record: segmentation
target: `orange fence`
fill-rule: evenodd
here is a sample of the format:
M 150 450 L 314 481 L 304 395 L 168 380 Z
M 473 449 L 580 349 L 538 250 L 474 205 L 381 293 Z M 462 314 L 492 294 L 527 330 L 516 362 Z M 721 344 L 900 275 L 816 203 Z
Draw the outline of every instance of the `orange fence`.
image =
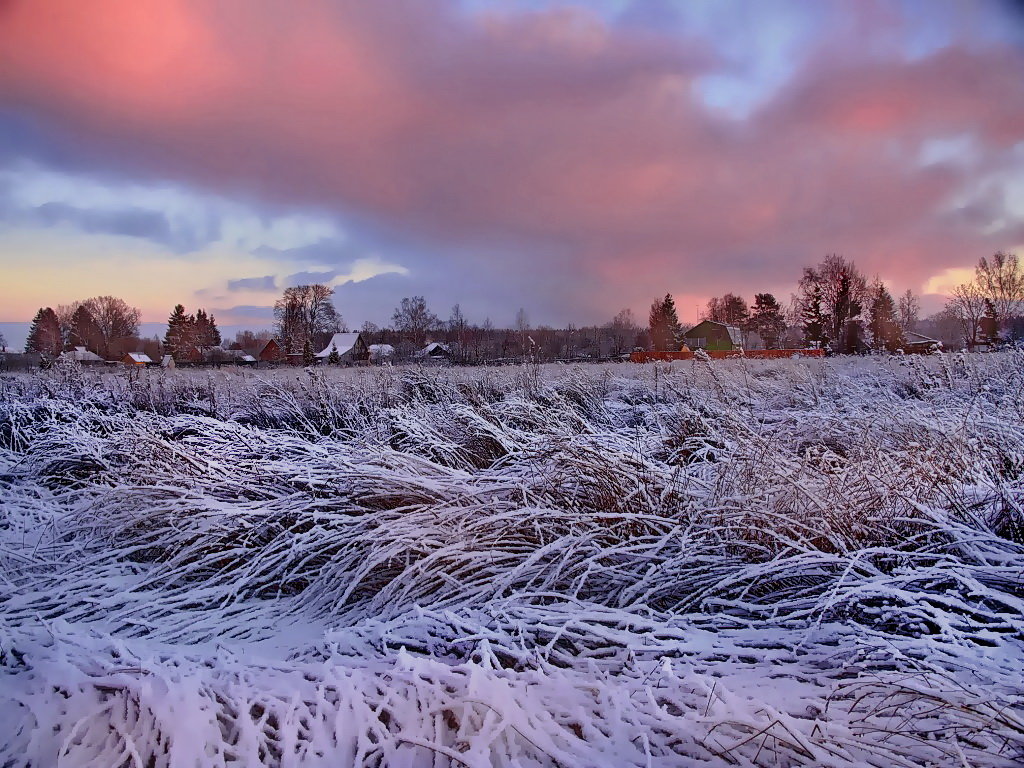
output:
M 707 351 L 706 354 L 712 359 L 718 360 L 736 358 L 759 359 L 778 359 L 800 357 L 810 357 L 817 358 L 824 357 L 824 350 L 818 349 L 773 349 L 771 350 L 755 350 Z M 630 361 L 636 363 L 659 361 L 688 360 L 693 359 L 695 353 L 688 349 L 678 351 L 635 351 L 630 356 Z

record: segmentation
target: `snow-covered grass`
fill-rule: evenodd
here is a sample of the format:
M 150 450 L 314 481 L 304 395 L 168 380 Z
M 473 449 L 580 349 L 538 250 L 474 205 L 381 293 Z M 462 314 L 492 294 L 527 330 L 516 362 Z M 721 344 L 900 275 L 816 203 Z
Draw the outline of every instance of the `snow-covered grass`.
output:
M 1024 354 L 878 360 L 734 361 L 568 367 L 93 373 L 69 365 L 43 375 L 0 378 L 0 766 L 673 766 L 1014 765 L 1024 753 Z

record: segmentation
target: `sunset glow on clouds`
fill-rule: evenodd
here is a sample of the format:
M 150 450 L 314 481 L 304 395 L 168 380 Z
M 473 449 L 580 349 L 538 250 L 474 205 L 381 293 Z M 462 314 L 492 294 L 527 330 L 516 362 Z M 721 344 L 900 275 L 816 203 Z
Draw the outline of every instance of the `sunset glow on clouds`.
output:
M 921 2 L 457 3 L 440 0 L 233 2 L 98 0 L 89 3 L 0 0 L 0 260 L 6 276 L 2 320 L 26 320 L 38 307 L 101 292 L 119 294 L 141 306 L 147 319 L 161 320 L 176 301 L 213 307 L 221 317 L 250 321 L 294 278 L 319 275 L 338 287 L 337 304 L 350 323 L 385 322 L 401 296 L 422 293 L 440 314 L 459 301 L 472 319 L 509 323 L 519 306 L 537 323 L 601 322 L 626 305 L 641 313 L 655 294 L 674 291 L 684 312 L 711 293 L 770 291 L 787 298 L 804 265 L 837 251 L 891 280 L 894 288 L 944 292 L 952 274 L 1000 248 L 1024 252 L 1024 22 L 1012 3 Z

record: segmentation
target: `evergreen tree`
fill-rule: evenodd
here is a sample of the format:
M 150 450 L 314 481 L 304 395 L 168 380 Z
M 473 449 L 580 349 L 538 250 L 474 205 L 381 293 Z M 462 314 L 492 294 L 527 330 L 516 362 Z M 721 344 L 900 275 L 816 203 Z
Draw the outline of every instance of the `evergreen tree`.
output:
M 891 352 L 901 348 L 904 342 L 902 330 L 898 321 L 896 302 L 882 282 L 876 282 L 872 290 L 869 328 L 874 348 L 887 350 Z
M 204 309 L 198 309 L 194 319 L 193 332 L 196 346 L 203 350 L 208 350 L 213 347 L 219 346 L 221 342 L 221 336 L 213 316 L 207 314 Z
M 810 285 L 801 307 L 801 319 L 805 344 L 810 347 L 823 348 L 828 344 L 827 326 L 823 306 L 823 298 L 820 286 L 815 283 Z
M 670 293 L 665 295 L 664 299 L 655 301 L 650 308 L 649 323 L 652 345 L 656 351 L 675 351 L 680 348 L 682 341 L 682 334 L 673 298 Z
M 680 324 L 674 300 L 671 294 L 666 294 L 663 304 L 663 314 L 673 345 L 673 349 L 678 350 L 682 346 L 683 340 L 683 330 Z
M 176 361 L 181 361 L 195 344 L 194 333 L 195 319 L 186 313 L 183 304 L 177 304 L 169 317 L 167 331 L 164 338 L 164 347 L 167 353 L 173 356 Z
M 220 346 L 222 343 L 222 337 L 213 314 L 211 313 L 208 317 L 208 328 L 207 332 L 209 341 L 211 346 Z
M 767 349 L 773 349 L 778 348 L 782 335 L 786 329 L 786 322 L 780 305 L 774 296 L 769 293 L 760 293 L 755 295 L 755 304 L 748 325 L 749 329 L 759 334 Z
M 335 365 L 339 365 L 341 361 L 336 345 L 332 343 L 331 349 L 327 359 L 328 364 Z
M 308 337 L 303 343 L 302 356 L 304 366 L 311 366 L 315 364 L 315 357 L 313 351 L 311 342 Z
M 26 352 L 37 352 L 45 357 L 52 358 L 58 356 L 63 348 L 61 329 L 58 317 L 52 308 L 48 307 L 39 309 L 32 322 L 25 348 Z

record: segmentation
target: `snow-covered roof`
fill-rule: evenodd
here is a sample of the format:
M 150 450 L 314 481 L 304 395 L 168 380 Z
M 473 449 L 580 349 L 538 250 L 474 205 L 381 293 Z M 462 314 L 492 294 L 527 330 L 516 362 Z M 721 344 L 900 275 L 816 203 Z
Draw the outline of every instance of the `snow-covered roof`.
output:
M 73 359 L 79 362 L 103 362 L 103 358 L 97 354 L 87 349 L 86 347 L 78 346 L 73 350 L 64 352 L 62 356 Z
M 447 344 L 439 342 L 430 342 L 416 354 L 419 356 L 427 356 L 439 354 L 447 354 L 451 352 Z
M 389 344 L 373 344 L 368 347 L 369 353 L 373 356 L 388 356 L 394 354 L 395 348 Z
M 127 353 L 126 357 L 130 358 L 134 363 L 139 364 L 147 364 L 153 362 L 149 356 L 145 354 L 139 353 Z
M 336 348 L 339 355 L 342 355 L 351 350 L 356 344 L 361 335 L 357 332 L 350 332 L 346 333 L 336 333 L 322 351 L 318 352 L 315 356 L 319 358 L 326 358 L 331 354 L 332 347 Z
M 904 335 L 904 341 L 908 344 L 940 344 L 939 340 L 917 333 L 908 331 Z

